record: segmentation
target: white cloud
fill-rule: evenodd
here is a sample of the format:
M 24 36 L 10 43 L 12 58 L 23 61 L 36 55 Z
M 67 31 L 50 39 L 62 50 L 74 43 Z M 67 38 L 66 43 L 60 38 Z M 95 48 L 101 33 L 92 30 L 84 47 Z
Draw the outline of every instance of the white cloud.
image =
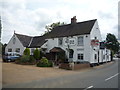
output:
M 2 41 L 3 43 L 7 43 L 11 37 L 15 29 L 16 31 L 16 33 L 20 33 L 28 35 L 34 35 L 32 36 L 41 35 L 45 30 L 45 25 L 50 24 L 54 22 L 59 22 L 57 21 L 63 22 L 70 23 L 70 18 L 74 16 L 77 16 L 77 20 L 78 22 L 92 19 L 98 19 L 98 23 L 102 34 L 103 39 L 105 39 L 105 35 L 108 33 L 115 33 L 113 34 L 117 35 L 117 28 L 114 28 L 118 25 L 117 20 L 118 13 L 117 15 L 118 7 L 117 9 L 118 1 L 116 0 L 5 0 L 0 2 L 2 5 L 2 7 L 0 9 L 2 12 L 2 24 L 3 26 L 2 31 L 3 29 L 2 36 Z

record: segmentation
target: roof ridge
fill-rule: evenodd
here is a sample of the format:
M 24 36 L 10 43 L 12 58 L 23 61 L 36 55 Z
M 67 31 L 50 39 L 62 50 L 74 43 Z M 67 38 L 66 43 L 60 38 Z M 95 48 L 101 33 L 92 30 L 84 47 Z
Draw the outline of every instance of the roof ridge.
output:
M 76 24 L 88 22 L 92 21 L 96 21 L 98 19 L 90 19 L 92 20 L 87 20 L 79 22 L 76 22 Z M 73 25 L 70 23 L 68 24 L 66 24 L 58 26 L 57 27 L 67 26 L 68 25 Z
M 30 36 L 21 34 L 15 33 L 15 35 L 27 36 L 28 37 L 32 37 L 34 36 Z

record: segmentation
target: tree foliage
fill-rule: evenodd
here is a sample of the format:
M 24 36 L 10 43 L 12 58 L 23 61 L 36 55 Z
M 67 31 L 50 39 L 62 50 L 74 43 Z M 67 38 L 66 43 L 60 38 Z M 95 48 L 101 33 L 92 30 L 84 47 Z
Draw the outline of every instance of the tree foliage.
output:
M 64 25 L 66 23 L 62 22 L 55 22 L 57 23 L 53 23 L 49 25 L 47 25 L 44 27 L 48 30 L 44 32 L 46 33 L 45 34 L 50 32 L 51 30 L 52 32 L 52 29 L 58 26 Z
M 23 54 L 26 55 L 30 56 L 30 50 L 31 49 L 27 48 L 25 49 Z
M 33 55 L 36 60 L 39 60 L 40 58 L 40 51 L 37 47 L 34 51 L 34 54 Z
M 119 49 L 119 43 L 116 38 L 114 34 L 108 33 L 106 39 L 106 47 L 112 51 L 113 53 L 117 53 Z
M 1 41 L 1 34 L 2 28 L 1 19 L 1 15 L 0 18 L 0 43 Z

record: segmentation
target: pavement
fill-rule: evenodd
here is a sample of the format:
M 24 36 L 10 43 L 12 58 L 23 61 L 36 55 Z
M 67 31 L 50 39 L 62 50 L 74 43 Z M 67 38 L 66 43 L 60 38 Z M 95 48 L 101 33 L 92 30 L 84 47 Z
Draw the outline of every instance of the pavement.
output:
M 118 81 L 119 72 L 118 67 L 118 63 L 120 63 L 120 61 L 117 59 L 115 59 L 115 61 L 103 64 L 103 65 L 98 66 L 88 69 L 80 71 L 79 70 L 75 71 L 70 71 L 66 70 L 56 69 L 55 72 L 56 72 L 56 70 L 58 71 L 56 75 L 54 72 L 53 76 L 46 78 L 41 79 L 39 78 L 33 80 L 28 82 L 17 83 L 9 84 L 5 84 L 4 83 L 3 88 L 82 88 L 83 90 L 87 90 L 93 88 L 109 88 L 113 89 L 114 88 L 118 88 L 119 86 L 118 82 L 119 80 Z

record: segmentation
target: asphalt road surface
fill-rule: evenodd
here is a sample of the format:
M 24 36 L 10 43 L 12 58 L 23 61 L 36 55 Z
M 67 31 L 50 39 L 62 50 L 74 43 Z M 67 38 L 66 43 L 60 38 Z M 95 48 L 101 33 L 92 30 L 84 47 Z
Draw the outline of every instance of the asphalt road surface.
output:
M 63 76 L 59 77 L 48 78 L 43 80 L 36 80 L 28 83 L 24 83 L 11 85 L 4 86 L 3 88 L 83 88 L 83 90 L 87 90 L 93 88 L 118 88 L 119 86 L 118 82 L 120 79 L 119 77 L 118 79 L 119 73 L 118 66 L 118 62 L 120 66 L 120 60 L 116 59 L 115 60 L 115 61 L 109 63 L 94 67 L 90 69 L 83 71 L 74 71 L 79 73 L 77 73 L 72 75 Z

